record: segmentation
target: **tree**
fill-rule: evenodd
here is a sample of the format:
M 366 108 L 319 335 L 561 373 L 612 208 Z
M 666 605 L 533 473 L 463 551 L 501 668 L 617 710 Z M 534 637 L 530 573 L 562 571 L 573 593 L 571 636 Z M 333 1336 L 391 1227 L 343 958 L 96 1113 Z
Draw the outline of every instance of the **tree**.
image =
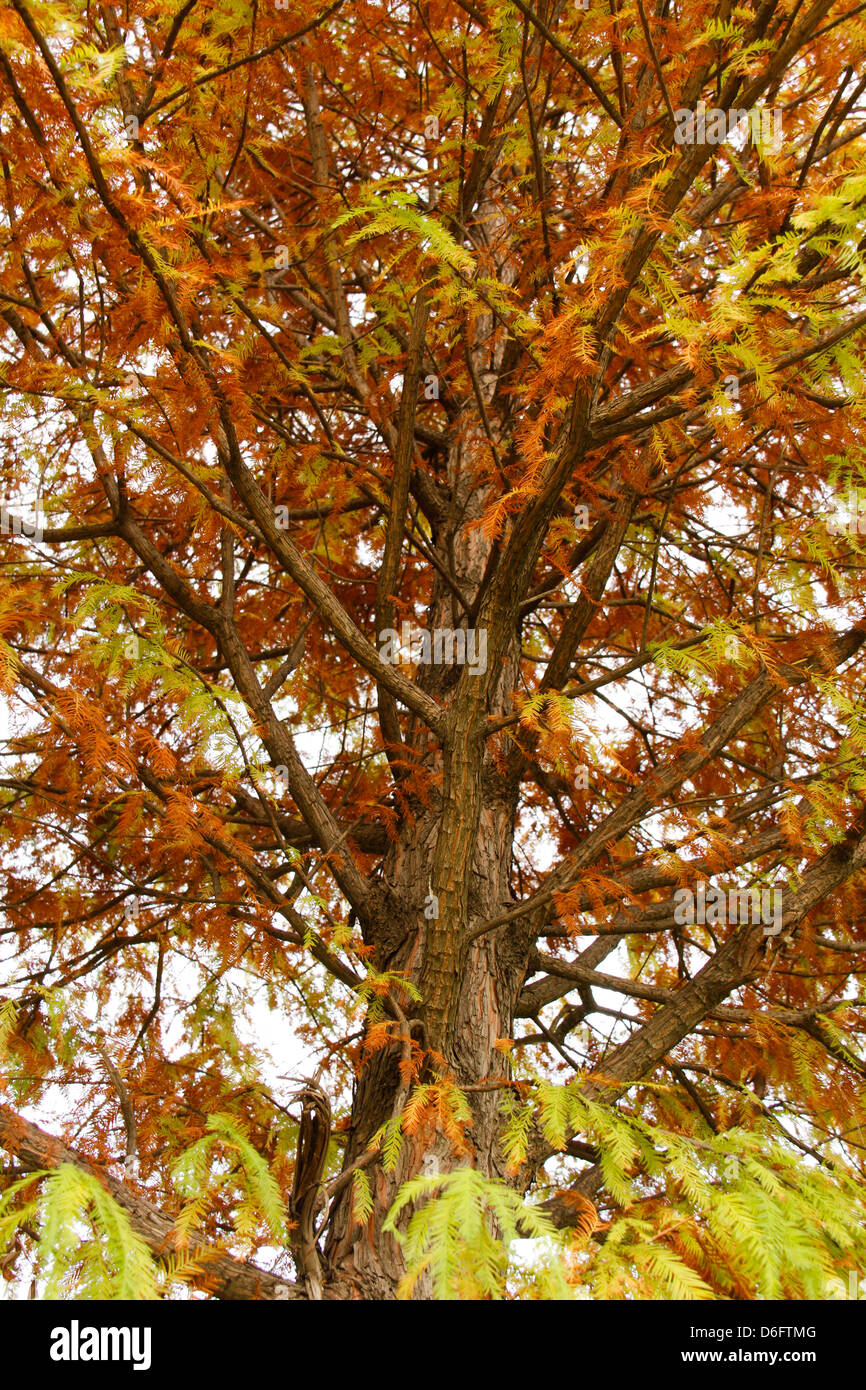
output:
M 4 954 L 1 1221 L 10 1278 L 35 1269 L 47 1294 L 167 1297 L 183 1283 L 227 1297 L 822 1297 L 865 1256 L 861 871 L 866 861 L 863 694 L 864 246 L 862 22 L 833 1 L 530 3 L 519 0 L 250 4 L 243 0 L 131 0 L 123 5 L 13 0 L 0 16 L 2 203 L 3 679 L 10 718 L 3 760 Z M 528 1264 L 510 1256 L 517 1236 L 542 1238 Z

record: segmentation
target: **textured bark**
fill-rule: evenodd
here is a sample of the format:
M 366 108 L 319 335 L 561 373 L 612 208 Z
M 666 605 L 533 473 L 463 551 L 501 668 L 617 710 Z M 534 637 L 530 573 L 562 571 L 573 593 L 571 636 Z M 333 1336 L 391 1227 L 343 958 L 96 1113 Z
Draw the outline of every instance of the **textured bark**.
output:
M 440 1055 L 459 1085 L 507 1079 L 509 1063 L 495 1043 L 511 1036 L 515 1009 L 533 950 L 532 928 L 522 923 L 510 932 L 473 937 L 479 926 L 511 903 L 509 881 L 519 786 L 491 756 L 487 718 L 512 710 L 511 694 L 518 684 L 519 624 L 513 607 L 500 644 L 488 634 L 488 671 L 474 676 L 467 668 L 431 665 L 418 667 L 418 686 L 448 709 L 445 736 L 441 744 L 416 720 L 405 743 L 430 782 L 429 801 L 413 800 L 383 868 L 383 904 L 372 937 L 377 968 L 402 972 L 421 993 L 420 1005 L 405 1008 L 413 1032 L 428 1049 Z M 470 1093 L 469 1154 L 455 1155 L 443 1135 L 423 1130 L 406 1138 L 394 1173 L 374 1169 L 374 1210 L 363 1231 L 351 1222 L 349 1189 L 342 1193 L 330 1224 L 325 1253 L 331 1277 L 346 1281 L 362 1297 L 392 1298 L 404 1268 L 397 1243 L 380 1228 L 401 1184 L 418 1173 L 437 1173 L 468 1162 L 487 1175 L 501 1174 L 499 1093 L 495 1090 Z M 490 500 L 486 490 L 469 485 L 456 452 L 449 461 L 454 498 L 438 538 L 440 550 L 450 555 L 460 591 L 472 601 L 477 597 L 491 555 L 491 543 L 474 524 Z M 398 1046 L 373 1057 L 360 1075 L 344 1167 L 355 1163 L 391 1112 L 400 1089 Z M 437 579 L 426 620 L 428 630 L 471 626 L 448 585 Z M 425 903 L 432 892 L 439 916 L 425 917 Z M 483 607 L 476 626 L 490 629 Z M 428 1292 L 422 1279 L 416 1296 Z

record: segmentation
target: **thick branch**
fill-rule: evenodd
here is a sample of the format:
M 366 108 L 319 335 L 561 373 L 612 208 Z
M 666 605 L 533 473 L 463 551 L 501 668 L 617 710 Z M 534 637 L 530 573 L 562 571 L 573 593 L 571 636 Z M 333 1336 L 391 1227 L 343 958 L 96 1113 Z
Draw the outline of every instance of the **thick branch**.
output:
M 196 1286 L 223 1300 L 300 1299 L 306 1297 L 302 1290 L 269 1272 L 216 1250 L 199 1232 L 191 1232 L 188 1245 L 182 1247 L 174 1229 L 174 1222 L 153 1204 L 132 1192 L 130 1188 L 81 1155 L 25 1119 L 4 1104 L 0 1104 L 0 1144 L 28 1171 L 52 1169 L 67 1163 L 93 1173 L 125 1212 L 134 1231 L 147 1245 L 157 1259 L 181 1248 L 202 1267 L 195 1279 Z
M 759 976 L 763 962 L 762 948 L 767 941 L 762 924 L 753 924 L 736 931 L 694 978 L 680 988 L 673 999 L 605 1059 L 603 1073 L 584 1088 L 589 1099 L 611 1101 L 622 1093 L 623 1084 L 633 1084 L 650 1074 L 655 1066 L 700 1024 L 733 989 Z M 866 838 L 861 825 L 849 835 L 847 844 L 834 846 L 803 874 L 800 888 L 789 900 L 782 917 L 782 935 L 789 934 L 814 906 L 866 865 Z M 572 1225 L 573 1213 L 567 1200 L 557 1196 L 543 1205 L 558 1226 Z M 584 1172 L 570 1190 L 589 1197 L 598 1190 L 603 1180 L 599 1166 Z

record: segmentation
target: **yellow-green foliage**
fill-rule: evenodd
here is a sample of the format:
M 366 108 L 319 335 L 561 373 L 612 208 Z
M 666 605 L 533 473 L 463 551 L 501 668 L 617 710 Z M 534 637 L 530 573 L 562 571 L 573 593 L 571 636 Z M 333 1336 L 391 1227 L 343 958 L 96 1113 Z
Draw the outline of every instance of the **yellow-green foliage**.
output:
M 526 1204 L 517 1192 L 502 1183 L 487 1179 L 472 1168 L 464 1167 L 443 1175 L 417 1177 L 403 1185 L 382 1229 L 393 1233 L 403 1248 L 407 1272 L 399 1287 L 400 1297 L 409 1298 L 423 1275 L 428 1275 L 435 1299 L 499 1299 L 504 1297 L 509 1265 L 509 1248 L 517 1238 L 541 1238 L 553 1236 L 553 1227 L 543 1213 Z M 550 1287 L 543 1297 L 569 1297 L 569 1289 L 561 1271 L 555 1265 L 549 1272 Z M 415 1205 L 404 1232 L 398 1229 L 398 1219 L 407 1207 Z
M 403 1290 L 407 1296 L 427 1270 L 434 1298 L 562 1297 L 561 1293 L 537 1291 L 531 1274 L 520 1279 L 509 1249 L 516 1236 L 545 1239 L 536 1264 L 546 1290 L 558 1282 L 574 1296 L 608 1299 L 824 1298 L 833 1279 L 866 1262 L 866 1197 L 856 1177 L 837 1161 L 822 1165 L 792 1149 L 772 1128 L 733 1129 L 710 1139 L 693 1139 L 586 1099 L 577 1087 L 540 1082 L 528 1101 L 510 1104 L 503 1149 L 513 1170 L 526 1158 L 530 1135 L 538 1130 L 554 1149 L 563 1149 L 569 1137 L 578 1133 L 597 1148 L 605 1187 L 616 1203 L 601 1240 L 576 1239 L 568 1232 L 555 1232 L 543 1210 L 528 1206 L 511 1188 L 465 1168 L 437 1178 L 420 1178 L 404 1185 L 390 1214 L 388 1228 L 397 1232 L 397 1218 L 411 1203 L 418 1203 L 401 1238 L 408 1270 Z
M 39 1274 L 44 1281 L 44 1299 L 152 1300 L 157 1298 L 156 1270 L 148 1247 L 133 1230 L 126 1214 L 94 1175 L 74 1165 L 64 1163 L 44 1179 L 39 1197 L 29 1204 L 28 1215 L 37 1219 L 40 1229 L 37 1257 Z
M 206 1195 L 227 1184 L 240 1185 L 242 1196 L 234 1211 L 235 1226 L 240 1235 L 252 1235 L 258 1221 L 263 1220 L 277 1243 L 287 1244 L 285 1206 L 278 1186 L 265 1161 L 251 1143 L 236 1119 L 224 1114 L 214 1114 L 208 1117 L 208 1133 L 187 1149 L 173 1167 L 173 1178 L 178 1189 L 190 1204 L 179 1219 L 186 1226 L 196 1224 L 204 1207 Z M 234 1158 L 229 1166 L 225 1161 L 225 1155 Z M 216 1165 L 223 1159 L 221 1168 Z

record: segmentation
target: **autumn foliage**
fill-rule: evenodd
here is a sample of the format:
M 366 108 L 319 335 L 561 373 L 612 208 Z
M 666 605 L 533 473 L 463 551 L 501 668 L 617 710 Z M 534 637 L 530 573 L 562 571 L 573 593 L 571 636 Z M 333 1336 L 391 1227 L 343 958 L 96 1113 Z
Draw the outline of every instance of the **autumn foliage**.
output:
M 13 1291 L 64 1297 L 171 1298 L 182 1286 L 223 1298 L 824 1298 L 865 1267 L 863 992 L 865 513 L 866 28 L 856 10 L 830 0 L 589 0 L 584 8 L 551 0 L 257 0 L 11 0 L 0 13 L 0 679 L 2 683 L 0 1002 L 0 1266 Z M 538 1237 L 538 1262 L 512 1259 L 513 1241 Z

